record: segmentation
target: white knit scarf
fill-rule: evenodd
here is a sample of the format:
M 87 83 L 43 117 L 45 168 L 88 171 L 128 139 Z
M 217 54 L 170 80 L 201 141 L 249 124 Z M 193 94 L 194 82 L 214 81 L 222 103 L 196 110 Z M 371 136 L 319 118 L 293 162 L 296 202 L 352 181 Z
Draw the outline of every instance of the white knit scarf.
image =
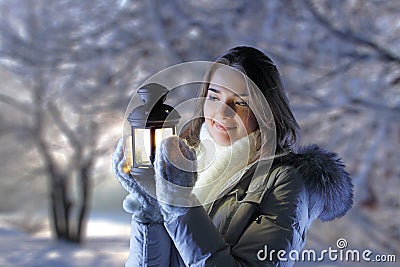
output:
M 226 146 L 219 145 L 214 141 L 205 124 L 203 123 L 200 133 L 200 144 L 195 148 L 197 159 L 197 168 L 198 178 L 193 191 L 202 204 L 210 203 L 220 197 L 222 192 L 229 186 L 238 182 L 245 171 L 249 163 L 253 158 L 259 149 L 260 143 L 259 139 L 260 134 L 259 130 L 255 131 L 239 140 L 235 141 L 232 145 Z

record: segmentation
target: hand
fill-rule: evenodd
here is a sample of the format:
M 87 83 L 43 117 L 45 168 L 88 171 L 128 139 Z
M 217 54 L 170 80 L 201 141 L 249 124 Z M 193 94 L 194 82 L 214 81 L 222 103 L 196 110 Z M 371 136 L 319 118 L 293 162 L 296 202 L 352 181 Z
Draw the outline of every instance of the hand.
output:
M 118 142 L 117 146 L 113 154 L 112 159 L 112 166 L 113 172 L 116 177 L 124 188 L 126 190 L 130 193 L 125 199 L 123 203 L 123 206 L 126 212 L 132 213 L 132 218 L 139 222 L 144 223 L 161 223 L 163 220 L 159 207 L 157 200 L 150 196 L 130 173 L 128 167 L 124 158 L 123 147 L 123 139 L 121 138 Z M 145 177 L 149 180 L 152 180 L 152 177 Z
M 197 179 L 196 160 L 196 154 L 190 147 L 186 145 L 184 141 L 177 136 L 171 136 L 161 142 L 156 153 L 155 161 L 154 162 L 156 186 L 157 198 L 159 202 L 164 219 L 167 221 L 173 217 L 178 216 L 186 212 L 189 207 L 200 206 L 200 204 L 192 193 L 192 189 Z

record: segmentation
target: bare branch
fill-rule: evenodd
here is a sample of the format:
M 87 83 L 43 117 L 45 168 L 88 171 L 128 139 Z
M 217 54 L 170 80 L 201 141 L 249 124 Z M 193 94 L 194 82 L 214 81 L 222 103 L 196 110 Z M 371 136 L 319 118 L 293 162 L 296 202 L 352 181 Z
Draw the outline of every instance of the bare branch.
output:
M 315 5 L 312 0 L 305 0 L 306 4 L 314 17 L 317 21 L 332 33 L 342 39 L 347 41 L 356 43 L 359 45 L 368 47 L 377 53 L 380 57 L 382 59 L 386 61 L 393 62 L 400 64 L 400 57 L 395 53 L 391 51 L 377 43 L 370 40 L 362 37 L 356 33 L 349 29 L 343 30 L 336 27 L 322 14 L 318 11 Z
M 349 70 L 358 63 L 366 57 L 362 56 L 359 56 L 350 61 L 345 64 L 338 66 L 334 69 L 333 70 L 326 73 L 322 76 L 312 81 L 312 86 L 311 84 L 308 86 L 313 87 L 318 87 L 315 85 L 319 85 L 325 81 L 332 79 L 337 76 L 348 71 Z
M 400 115 L 400 107 L 391 107 L 381 104 L 377 102 L 373 102 L 365 99 L 352 99 L 350 104 L 353 106 L 357 106 L 361 107 L 365 109 L 371 110 L 371 109 L 379 113 L 386 113 L 399 119 Z
M 4 94 L 0 93 L 0 102 L 2 102 L 6 104 L 16 108 L 21 111 L 27 114 L 32 114 L 33 110 L 30 103 L 19 101 L 14 98 L 8 96 Z
M 66 122 L 58 108 L 52 103 L 48 103 L 48 106 L 49 112 L 54 122 L 57 126 L 68 139 L 71 145 L 72 146 L 76 149 L 80 149 L 81 145 L 79 140 L 75 133 L 69 126 Z

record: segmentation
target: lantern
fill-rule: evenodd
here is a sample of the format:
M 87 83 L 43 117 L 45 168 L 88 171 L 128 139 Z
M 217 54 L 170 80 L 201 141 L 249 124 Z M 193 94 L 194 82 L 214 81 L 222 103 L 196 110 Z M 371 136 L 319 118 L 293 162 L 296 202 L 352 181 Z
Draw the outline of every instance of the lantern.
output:
M 163 103 L 166 98 L 169 91 L 166 87 L 156 83 L 150 83 L 140 88 L 137 92 L 143 104 L 133 109 L 128 118 L 131 127 L 132 147 L 132 174 L 136 174 L 139 175 L 147 170 L 152 169 L 157 145 L 165 138 L 176 134 L 176 125 L 178 124 L 180 117 L 179 113 L 170 106 Z

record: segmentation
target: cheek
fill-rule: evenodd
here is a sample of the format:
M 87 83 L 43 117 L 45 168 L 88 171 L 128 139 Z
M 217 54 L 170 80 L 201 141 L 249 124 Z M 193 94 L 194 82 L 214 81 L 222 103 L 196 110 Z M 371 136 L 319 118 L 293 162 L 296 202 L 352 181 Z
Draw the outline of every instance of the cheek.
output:
M 257 121 L 255 117 L 252 112 L 246 112 L 246 114 L 243 114 L 241 117 L 244 128 L 243 130 L 247 132 L 245 133 L 250 133 L 254 131 L 258 126 Z
M 250 119 L 249 121 L 248 128 L 247 126 L 248 133 L 255 131 L 258 127 L 258 125 L 256 120 L 254 117 Z
M 206 118 L 209 117 L 211 117 L 212 114 L 211 114 L 212 109 L 210 104 L 209 101 L 205 101 L 204 105 L 203 106 L 203 113 Z
M 207 118 L 215 118 L 217 115 L 219 108 L 219 106 L 217 102 L 215 101 L 205 101 L 204 105 L 203 106 L 203 113 L 206 119 Z

